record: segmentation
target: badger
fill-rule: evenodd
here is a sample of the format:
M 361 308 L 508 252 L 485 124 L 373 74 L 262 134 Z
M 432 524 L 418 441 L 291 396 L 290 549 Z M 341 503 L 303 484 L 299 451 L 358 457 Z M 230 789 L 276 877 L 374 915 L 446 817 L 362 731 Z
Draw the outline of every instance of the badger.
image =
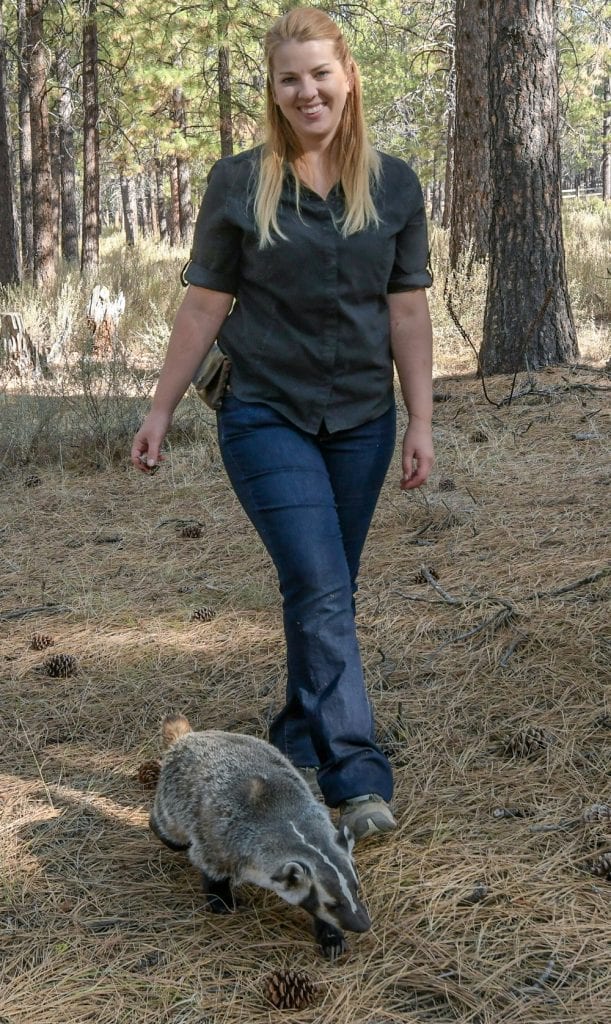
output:
M 282 753 L 260 738 L 214 730 L 194 731 L 183 715 L 170 715 L 162 723 L 163 756 L 150 822 L 151 831 L 171 850 L 186 852 L 191 862 L 201 873 L 206 909 L 217 914 L 235 910 L 233 887 L 247 882 L 273 891 L 289 904 L 301 906 L 313 919 L 315 936 L 324 956 L 333 961 L 348 949 L 343 931 L 366 932 L 372 924 L 358 893 L 359 885 L 351 856 L 354 840 L 347 827 L 336 832 L 327 809 L 316 799 L 306 781 Z

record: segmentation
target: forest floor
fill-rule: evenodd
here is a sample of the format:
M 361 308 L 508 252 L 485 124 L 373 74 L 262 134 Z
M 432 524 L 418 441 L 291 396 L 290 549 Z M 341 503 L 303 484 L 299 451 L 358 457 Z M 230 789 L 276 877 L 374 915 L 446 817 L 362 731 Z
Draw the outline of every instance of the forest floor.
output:
M 302 1024 L 525 1024 L 606 1024 L 611 1018 L 608 921 L 611 901 L 611 757 L 608 371 L 592 365 L 518 376 L 511 404 L 489 405 L 473 375 L 435 380 L 436 470 L 423 492 L 403 494 L 396 462 L 386 483 L 365 552 L 358 601 L 359 636 L 380 739 L 395 768 L 398 832 L 354 851 L 373 929 L 350 937 L 350 952 L 333 966 L 320 958 L 305 914 L 259 889 L 247 888 L 237 914 L 219 918 L 204 914 L 198 876 L 184 856 L 163 848 L 146 827 L 152 791 L 138 779 L 141 765 L 159 756 L 158 729 L 163 713 L 180 709 L 195 725 L 263 735 L 283 696 L 283 645 L 280 607 L 273 570 L 227 483 L 217 452 L 212 415 L 197 444 L 173 447 L 160 473 L 145 479 L 122 463 L 81 470 L 42 464 L 5 472 L 0 500 L 0 702 L 0 1024 L 257 1024 L 291 1019 Z M 317 987 L 307 1010 L 277 1012 L 264 1001 L 265 976 L 289 968 L 306 972 Z M 43 667 L 51 654 L 74 655 L 77 674 L 53 679 Z M 511 378 L 488 381 L 488 393 L 498 404 L 511 392 Z M 46 650 L 31 649 L 33 633 L 47 633 L 55 642 Z M 203 525 L 199 539 L 181 536 L 188 523 Z M 211 622 L 191 620 L 194 609 L 213 610 Z

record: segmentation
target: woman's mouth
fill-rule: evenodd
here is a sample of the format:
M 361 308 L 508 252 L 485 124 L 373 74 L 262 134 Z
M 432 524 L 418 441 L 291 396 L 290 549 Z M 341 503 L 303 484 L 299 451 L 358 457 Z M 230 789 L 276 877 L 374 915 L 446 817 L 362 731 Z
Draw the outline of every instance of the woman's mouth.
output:
M 307 117 L 313 117 L 319 114 L 324 108 L 324 103 L 318 103 L 307 107 L 301 107 L 300 109 L 302 114 L 303 114 Z

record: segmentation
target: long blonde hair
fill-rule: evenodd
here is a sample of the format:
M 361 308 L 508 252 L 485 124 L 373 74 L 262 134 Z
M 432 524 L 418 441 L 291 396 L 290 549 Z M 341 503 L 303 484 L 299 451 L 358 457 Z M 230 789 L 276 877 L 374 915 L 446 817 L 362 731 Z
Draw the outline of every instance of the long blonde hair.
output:
M 266 98 L 266 137 L 263 145 L 254 204 L 254 212 L 262 248 L 273 243 L 272 232 L 284 238 L 278 224 L 278 207 L 287 165 L 293 170 L 296 186 L 297 205 L 299 201 L 299 180 L 294 168 L 294 161 L 300 154 L 301 148 L 293 130 L 275 102 L 272 89 L 273 57 L 278 46 L 289 41 L 302 43 L 329 39 L 333 44 L 335 55 L 352 83 L 334 141 L 334 153 L 345 198 L 345 211 L 341 223 L 342 234 L 346 237 L 380 221 L 372 196 L 372 187 L 378 182 L 380 174 L 380 158 L 368 140 L 363 108 L 361 81 L 359 71 L 340 29 L 326 13 L 318 9 L 305 7 L 293 9 L 276 20 L 265 35 L 264 48 L 267 71 Z

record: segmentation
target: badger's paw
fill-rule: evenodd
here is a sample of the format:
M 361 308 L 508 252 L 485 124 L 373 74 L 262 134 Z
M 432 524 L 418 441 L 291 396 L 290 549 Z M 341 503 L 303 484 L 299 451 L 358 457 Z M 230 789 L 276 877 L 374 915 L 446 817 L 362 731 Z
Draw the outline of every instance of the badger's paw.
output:
M 206 910 L 213 913 L 220 914 L 228 914 L 235 910 L 235 901 L 228 878 L 219 880 L 210 878 L 202 872 L 202 884 L 206 900 L 205 905 Z
M 333 963 L 348 950 L 348 946 L 344 934 L 336 927 L 328 923 L 316 918 L 314 924 L 315 936 L 324 956 Z

